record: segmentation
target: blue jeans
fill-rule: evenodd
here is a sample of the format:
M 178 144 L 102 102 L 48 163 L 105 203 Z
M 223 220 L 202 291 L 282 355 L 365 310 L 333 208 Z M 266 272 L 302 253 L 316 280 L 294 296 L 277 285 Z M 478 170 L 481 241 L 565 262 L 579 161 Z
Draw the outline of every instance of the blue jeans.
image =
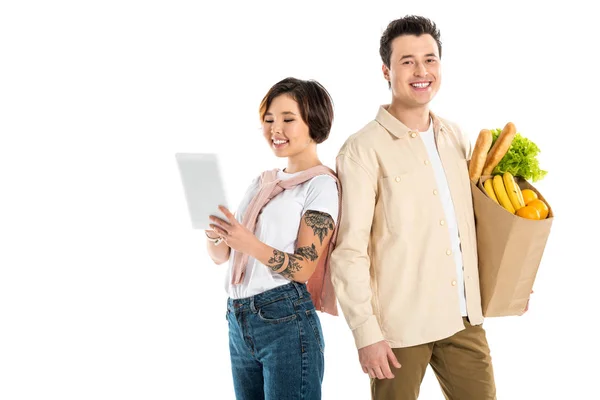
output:
M 228 299 L 227 316 L 229 327 L 229 336 L 231 363 L 235 393 L 238 400 L 321 400 L 321 388 L 324 372 L 324 340 L 318 315 L 305 285 L 294 282 L 290 283 L 244 299 Z

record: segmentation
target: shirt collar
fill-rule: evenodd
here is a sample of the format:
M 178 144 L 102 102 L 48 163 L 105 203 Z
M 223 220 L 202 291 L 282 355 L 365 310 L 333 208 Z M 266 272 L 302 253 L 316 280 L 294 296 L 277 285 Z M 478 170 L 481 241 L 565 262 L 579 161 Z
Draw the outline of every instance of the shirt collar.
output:
M 386 104 L 379 107 L 379 109 L 375 119 L 380 125 L 397 138 L 402 138 L 413 133 L 418 134 L 418 132 L 412 130 L 388 112 L 389 104 Z M 445 133 L 447 129 L 444 124 L 434 113 L 430 111 L 430 116 L 433 123 L 433 128 L 436 135 L 439 133 Z

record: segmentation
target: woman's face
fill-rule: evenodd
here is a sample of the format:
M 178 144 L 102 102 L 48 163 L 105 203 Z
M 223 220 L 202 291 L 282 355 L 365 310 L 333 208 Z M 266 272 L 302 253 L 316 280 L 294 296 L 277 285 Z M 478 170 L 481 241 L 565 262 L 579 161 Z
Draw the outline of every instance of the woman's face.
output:
M 262 123 L 264 136 L 277 157 L 290 157 L 300 153 L 308 147 L 313 142 L 310 137 L 308 125 L 302 119 L 297 102 L 287 94 L 283 94 L 274 98 L 266 112 Z

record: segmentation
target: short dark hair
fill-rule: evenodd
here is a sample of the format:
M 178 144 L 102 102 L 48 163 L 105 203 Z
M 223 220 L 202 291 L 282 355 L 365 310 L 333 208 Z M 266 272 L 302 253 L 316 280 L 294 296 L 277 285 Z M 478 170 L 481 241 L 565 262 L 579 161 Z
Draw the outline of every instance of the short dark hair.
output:
M 286 94 L 290 96 L 297 102 L 303 121 L 308 125 L 310 137 L 317 143 L 323 143 L 328 137 L 332 126 L 334 114 L 333 109 L 333 102 L 329 93 L 320 83 L 315 80 L 303 80 L 291 77 L 288 77 L 278 82 L 272 86 L 262 100 L 259 109 L 260 120 L 264 122 L 264 117 L 272 102 L 275 98 L 281 95 Z
M 393 21 L 389 23 L 386 29 L 383 33 L 380 40 L 380 55 L 383 62 L 389 69 L 390 65 L 390 61 L 392 50 L 391 46 L 394 39 L 403 35 L 413 35 L 420 36 L 425 34 L 429 34 L 433 37 L 437 44 L 440 58 L 442 53 L 442 46 L 440 38 L 440 33 L 435 23 L 429 19 L 421 16 L 409 15 Z

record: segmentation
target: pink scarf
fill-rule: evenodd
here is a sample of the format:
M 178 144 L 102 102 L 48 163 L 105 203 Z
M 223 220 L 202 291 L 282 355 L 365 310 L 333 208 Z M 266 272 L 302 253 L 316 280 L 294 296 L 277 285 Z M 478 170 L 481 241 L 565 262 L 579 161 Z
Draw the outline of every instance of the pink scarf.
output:
M 304 171 L 289 179 L 283 180 L 277 178 L 278 169 L 266 171 L 261 174 L 260 189 L 251 201 L 242 218 L 242 224 L 254 233 L 259 214 L 267 203 L 284 190 L 292 188 L 318 175 L 328 175 L 333 177 L 336 181 L 338 189 L 339 203 L 341 207 L 341 185 L 334 171 L 324 165 L 319 165 Z M 338 315 L 336 299 L 333 286 L 331 282 L 329 263 L 331 254 L 335 246 L 341 212 L 339 212 L 333 233 L 329 244 L 327 253 L 325 257 L 319 257 L 319 262 L 314 272 L 307 282 L 307 287 L 316 309 L 334 315 Z M 233 265 L 232 284 L 236 285 L 242 283 L 249 256 L 243 253 L 235 252 Z

